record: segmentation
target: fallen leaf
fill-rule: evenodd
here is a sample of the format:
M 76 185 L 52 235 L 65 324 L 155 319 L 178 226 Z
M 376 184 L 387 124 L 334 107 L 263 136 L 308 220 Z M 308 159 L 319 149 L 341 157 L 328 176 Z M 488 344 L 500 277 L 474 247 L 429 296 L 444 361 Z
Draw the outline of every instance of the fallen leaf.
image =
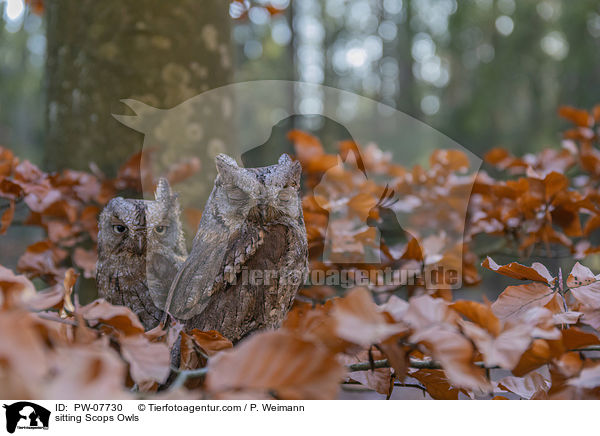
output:
M 345 374 L 345 369 L 328 349 L 321 345 L 299 338 L 288 332 L 280 331 L 269 331 L 256 334 L 243 341 L 232 350 L 219 353 L 209 360 L 206 382 L 207 389 L 213 394 L 248 390 L 266 392 L 273 391 L 278 399 L 336 399 L 339 385 Z

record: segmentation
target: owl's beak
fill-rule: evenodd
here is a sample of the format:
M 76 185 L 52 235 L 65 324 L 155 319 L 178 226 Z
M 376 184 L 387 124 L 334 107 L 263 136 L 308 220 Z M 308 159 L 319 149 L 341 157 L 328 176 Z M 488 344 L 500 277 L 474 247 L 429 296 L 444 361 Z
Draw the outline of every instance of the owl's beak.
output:
M 135 249 L 136 254 L 141 255 L 145 254 L 145 240 L 143 236 L 138 236 L 135 241 L 134 249 Z
M 270 215 L 269 210 L 269 206 L 264 203 L 259 203 L 250 209 L 248 217 L 250 221 L 258 223 L 264 223 L 268 221 L 268 215 Z

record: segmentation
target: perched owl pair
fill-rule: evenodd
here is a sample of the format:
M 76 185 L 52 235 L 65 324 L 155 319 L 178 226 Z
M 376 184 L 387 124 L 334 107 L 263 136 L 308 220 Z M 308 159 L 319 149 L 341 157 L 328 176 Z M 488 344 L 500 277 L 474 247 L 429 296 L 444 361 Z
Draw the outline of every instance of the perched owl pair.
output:
M 160 322 L 165 310 L 185 323 L 186 328 L 218 331 L 234 342 L 257 329 L 278 327 L 290 308 L 295 295 L 308 273 L 307 242 L 300 197 L 300 164 L 283 154 L 276 165 L 259 168 L 241 168 L 231 157 L 221 154 L 215 158 L 218 173 L 187 259 L 180 217 L 180 207 L 166 180 L 159 180 L 155 201 L 113 199 L 101 214 L 98 249 L 99 253 L 97 280 L 100 296 L 112 303 L 129 306 L 139 317 L 148 330 Z

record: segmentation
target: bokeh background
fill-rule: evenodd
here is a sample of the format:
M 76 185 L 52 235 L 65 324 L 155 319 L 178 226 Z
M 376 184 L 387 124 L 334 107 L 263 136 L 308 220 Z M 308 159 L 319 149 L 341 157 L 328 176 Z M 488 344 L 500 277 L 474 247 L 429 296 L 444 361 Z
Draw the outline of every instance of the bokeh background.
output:
M 556 109 L 562 103 L 588 108 L 600 99 L 600 5 L 594 0 L 518 2 L 514 0 L 354 0 L 301 0 L 263 0 L 228 4 L 230 18 L 213 22 L 220 34 L 230 34 L 232 61 L 222 82 L 264 79 L 301 80 L 340 88 L 375 99 L 424 121 L 480 155 L 494 146 L 502 146 L 521 154 L 557 143 L 559 127 Z M 26 3 L 22 0 L 3 0 L 0 4 L 0 142 L 36 163 L 43 164 L 46 103 L 47 33 L 54 31 L 76 34 L 80 27 L 93 30 L 107 19 L 101 14 L 89 13 L 71 17 L 69 23 L 49 23 L 50 8 L 77 9 L 73 2 Z M 293 95 L 292 103 L 307 110 L 319 111 L 320 95 Z M 147 9 L 146 14 L 152 14 L 153 2 L 140 2 L 133 6 L 120 6 L 126 14 L 128 8 Z M 340 110 L 352 109 L 353 101 L 345 101 Z M 203 59 L 199 52 L 196 60 L 201 64 Z M 177 23 L 165 23 L 172 26 L 177 32 Z M 63 29 L 48 29 L 59 24 Z

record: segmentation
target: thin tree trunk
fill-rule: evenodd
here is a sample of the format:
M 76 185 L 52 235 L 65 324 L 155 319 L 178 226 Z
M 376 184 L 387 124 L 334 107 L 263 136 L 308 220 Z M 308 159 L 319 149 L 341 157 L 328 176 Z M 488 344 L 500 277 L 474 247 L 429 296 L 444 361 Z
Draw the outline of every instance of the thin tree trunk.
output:
M 143 135 L 123 125 L 113 118 L 111 114 L 131 113 L 119 100 L 131 98 L 155 107 L 164 108 L 172 107 L 202 92 L 231 82 L 232 70 L 232 56 L 230 48 L 230 19 L 228 13 L 229 2 L 221 0 L 180 0 L 173 2 L 161 0 L 128 1 L 106 0 L 48 0 L 45 5 L 47 16 L 47 96 L 46 117 L 47 127 L 45 165 L 50 171 L 64 168 L 87 169 L 90 162 L 94 162 L 111 177 L 129 156 L 142 149 Z

